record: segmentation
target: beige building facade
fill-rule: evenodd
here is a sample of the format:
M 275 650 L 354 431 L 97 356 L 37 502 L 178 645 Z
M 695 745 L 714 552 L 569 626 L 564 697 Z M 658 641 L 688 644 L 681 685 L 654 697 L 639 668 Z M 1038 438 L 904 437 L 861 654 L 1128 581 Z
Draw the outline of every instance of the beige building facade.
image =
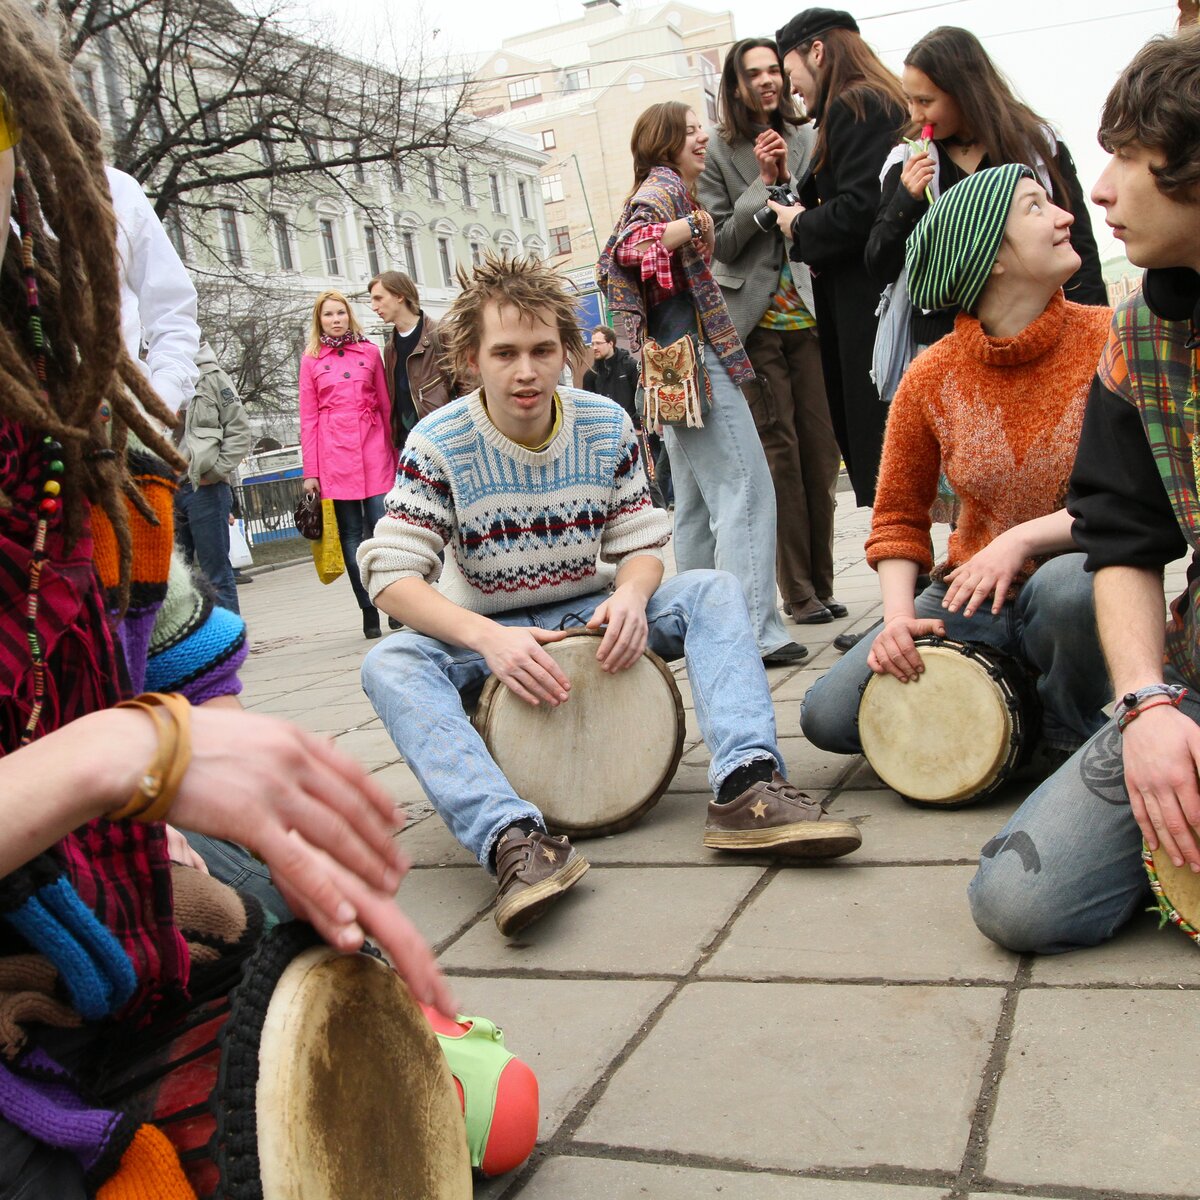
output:
M 734 38 L 732 13 L 710 13 L 675 2 L 626 11 L 613 0 L 588 0 L 577 20 L 507 39 L 475 69 L 473 106 L 478 115 L 532 136 L 550 160 L 541 168 L 541 196 L 545 209 L 550 261 L 561 269 L 587 275 L 611 233 L 633 181 L 629 138 L 638 115 L 653 103 L 677 99 L 695 110 L 710 130 L 714 127 L 721 63 Z

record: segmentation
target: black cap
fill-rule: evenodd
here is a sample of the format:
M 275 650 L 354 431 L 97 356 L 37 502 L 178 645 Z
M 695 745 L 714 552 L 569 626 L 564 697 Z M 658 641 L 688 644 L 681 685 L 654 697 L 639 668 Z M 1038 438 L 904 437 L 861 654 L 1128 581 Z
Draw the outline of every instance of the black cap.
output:
M 856 33 L 860 32 L 858 24 L 848 12 L 826 8 L 809 8 L 799 13 L 777 32 L 776 39 L 781 57 L 799 45 L 813 40 L 832 29 L 844 29 Z

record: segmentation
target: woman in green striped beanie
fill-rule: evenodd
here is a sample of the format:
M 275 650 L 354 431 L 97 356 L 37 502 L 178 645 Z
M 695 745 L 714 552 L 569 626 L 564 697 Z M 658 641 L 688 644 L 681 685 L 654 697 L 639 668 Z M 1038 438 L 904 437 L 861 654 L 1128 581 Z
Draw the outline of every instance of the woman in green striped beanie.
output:
M 925 668 L 913 639 L 930 635 L 991 645 L 1026 663 L 1038 680 L 1045 765 L 1060 761 L 1099 728 L 1110 689 L 1095 632 L 1091 583 L 1071 540 L 1071 518 L 1063 506 L 1090 383 L 1108 333 L 1111 310 L 1067 302 L 1061 287 L 1080 267 L 1069 237 L 1073 216 L 1051 203 L 1033 171 L 1017 163 L 979 171 L 942 194 L 917 225 L 906 246 L 908 285 L 914 304 L 926 309 L 960 308 L 952 333 L 917 356 L 898 387 L 888 418 L 867 557 L 879 575 L 883 601 L 883 625 L 859 644 L 808 692 L 801 715 L 804 732 L 816 746 L 840 753 L 861 751 L 856 721 L 860 688 L 873 671 L 915 684 Z M 943 562 L 933 565 L 930 550 L 930 508 L 943 470 L 962 504 Z M 931 571 L 932 584 L 914 599 L 914 584 L 921 571 Z

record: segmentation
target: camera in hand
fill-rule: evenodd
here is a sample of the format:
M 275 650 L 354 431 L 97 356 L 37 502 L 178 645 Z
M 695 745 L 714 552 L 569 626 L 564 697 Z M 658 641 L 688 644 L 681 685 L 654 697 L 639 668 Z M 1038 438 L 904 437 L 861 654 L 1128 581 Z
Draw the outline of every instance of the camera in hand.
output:
M 800 205 L 800 200 L 787 183 L 767 186 L 768 199 L 782 206 L 790 207 Z M 777 226 L 777 215 L 767 204 L 752 215 L 756 225 L 764 232 L 768 232 Z

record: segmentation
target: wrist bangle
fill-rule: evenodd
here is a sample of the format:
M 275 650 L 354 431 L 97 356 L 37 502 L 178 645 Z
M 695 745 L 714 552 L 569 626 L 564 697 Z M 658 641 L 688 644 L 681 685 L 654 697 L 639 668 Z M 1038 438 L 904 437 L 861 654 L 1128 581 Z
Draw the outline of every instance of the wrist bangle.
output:
M 693 239 L 698 239 L 703 235 L 697 213 L 694 211 L 688 214 L 686 219 L 688 224 L 689 230 Z
M 1114 710 L 1118 731 L 1123 732 L 1125 728 L 1143 712 L 1150 708 L 1166 705 L 1177 707 L 1188 694 L 1188 689 L 1180 685 L 1171 685 L 1163 683 L 1149 685 L 1134 692 L 1126 693 L 1121 699 Z
M 105 814 L 108 821 L 133 820 L 146 823 L 164 820 L 175 798 L 191 759 L 190 703 L 180 694 L 146 693 L 131 700 L 119 702 L 117 708 L 134 708 L 145 712 L 154 724 L 158 741 L 155 755 L 144 771 L 133 794 L 125 804 Z

